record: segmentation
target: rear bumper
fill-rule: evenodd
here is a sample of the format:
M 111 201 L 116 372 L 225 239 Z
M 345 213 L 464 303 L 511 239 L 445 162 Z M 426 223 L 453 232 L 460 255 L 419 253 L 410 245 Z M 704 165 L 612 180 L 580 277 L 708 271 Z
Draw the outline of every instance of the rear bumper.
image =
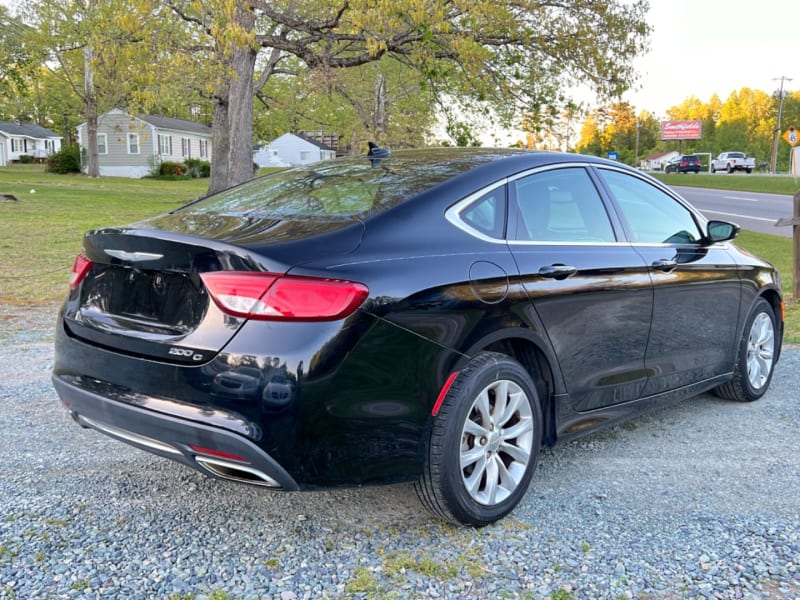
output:
M 216 478 L 257 485 L 277 490 L 293 491 L 298 489 L 298 484 L 275 460 L 250 440 L 232 431 L 155 411 L 135 405 L 145 400 L 140 397 L 125 398 L 118 392 L 108 393 L 108 387 L 99 382 L 76 377 L 53 375 L 53 384 L 60 398 L 80 425 L 91 428 L 141 449 L 177 461 Z

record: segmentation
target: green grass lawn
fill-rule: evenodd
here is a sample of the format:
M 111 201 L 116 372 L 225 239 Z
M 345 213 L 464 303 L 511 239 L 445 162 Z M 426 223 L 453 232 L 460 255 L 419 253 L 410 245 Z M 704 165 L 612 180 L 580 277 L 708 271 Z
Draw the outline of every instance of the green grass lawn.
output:
M 753 173 L 713 174 L 704 173 L 694 174 L 685 174 L 652 172 L 648 173 L 668 185 L 675 186 L 685 186 L 709 188 L 738 191 L 744 191 L 794 195 L 800 188 L 800 179 L 797 180 L 789 176 L 776 176 Z
M 0 194 L 14 194 L 19 201 L 0 201 L 0 304 L 22 306 L 57 305 L 66 294 L 69 272 L 76 254 L 80 251 L 83 231 L 97 227 L 129 224 L 175 208 L 204 194 L 208 184 L 208 179 L 165 181 L 144 179 L 110 178 L 91 179 L 80 175 L 57 175 L 45 173 L 42 166 L 20 165 L 0 168 Z M 745 231 L 740 236 L 736 243 L 772 262 L 781 271 L 783 289 L 787 303 L 787 341 L 800 344 L 800 302 L 792 301 L 792 239 Z M 686 181 L 740 182 L 764 182 L 763 188 L 747 190 L 792 193 L 786 189 L 778 190 L 778 184 L 794 181 L 784 177 L 745 176 L 661 175 L 670 184 L 682 184 Z
M 58 175 L 45 173 L 40 165 L 20 165 L 0 168 L 0 194 L 13 194 L 19 201 L 0 200 L 0 304 L 38 305 L 58 302 L 64 297 L 70 269 L 76 254 L 80 251 L 83 232 L 94 227 L 129 224 L 150 216 L 170 210 L 204 194 L 208 184 L 208 179 L 166 181 L 145 179 L 107 178 L 91 179 L 81 175 Z

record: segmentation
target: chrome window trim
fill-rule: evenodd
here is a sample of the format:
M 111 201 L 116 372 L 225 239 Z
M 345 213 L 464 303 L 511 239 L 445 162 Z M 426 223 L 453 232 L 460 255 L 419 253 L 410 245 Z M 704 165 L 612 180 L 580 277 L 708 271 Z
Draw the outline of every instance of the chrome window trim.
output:
M 563 163 L 543 165 L 522 171 L 493 183 L 465 197 L 449 207 L 445 212 L 445 217 L 451 224 L 473 237 L 489 243 L 513 246 L 569 246 L 584 247 L 588 246 L 605 247 L 627 246 L 634 247 L 662 247 L 667 248 L 679 246 L 694 247 L 703 247 L 703 244 L 697 244 L 639 243 L 628 240 L 612 242 L 565 242 L 499 239 L 489 236 L 468 225 L 461 217 L 461 212 L 478 198 L 491 191 L 525 177 L 541 172 L 566 168 L 582 168 L 588 171 L 591 169 L 615 171 L 635 178 L 645 183 L 652 185 L 672 198 L 693 215 L 699 219 L 700 223 L 707 224 L 708 219 L 663 183 L 627 169 L 603 163 L 591 162 L 572 161 Z
M 584 247 L 588 246 L 597 247 L 607 247 L 628 246 L 632 246 L 631 242 L 625 241 L 608 242 L 576 241 L 542 241 L 520 240 L 510 240 L 506 243 L 510 246 L 571 246 Z
M 492 237 L 472 227 L 465 222 L 461 216 L 462 211 L 482 196 L 500 187 L 504 186 L 509 182 L 506 177 L 467 196 L 448 208 L 445 212 L 445 218 L 454 226 L 471 236 L 486 242 L 497 244 L 505 244 L 507 240 Z

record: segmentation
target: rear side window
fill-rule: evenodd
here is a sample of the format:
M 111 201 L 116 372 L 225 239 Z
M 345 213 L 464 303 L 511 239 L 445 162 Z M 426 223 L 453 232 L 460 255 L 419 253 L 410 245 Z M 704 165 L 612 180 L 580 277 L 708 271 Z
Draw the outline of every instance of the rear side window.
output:
M 461 219 L 472 228 L 492 238 L 499 239 L 504 238 L 506 207 L 506 186 L 500 186 L 486 193 L 477 199 L 460 212 Z
M 652 244 L 694 244 L 701 240 L 701 232 L 691 212 L 676 200 L 661 190 L 639 178 L 616 171 L 600 169 L 598 171 L 613 193 L 631 236 L 633 242 Z
M 601 198 L 586 170 L 579 167 L 574 167 L 539 172 L 512 182 L 519 216 L 514 239 L 520 241 L 561 242 L 616 242 L 613 229 Z

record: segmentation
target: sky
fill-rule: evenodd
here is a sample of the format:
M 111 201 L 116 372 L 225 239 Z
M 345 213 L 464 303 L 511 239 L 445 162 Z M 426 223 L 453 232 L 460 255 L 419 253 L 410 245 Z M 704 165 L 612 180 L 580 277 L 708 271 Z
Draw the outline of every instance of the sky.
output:
M 658 118 L 665 118 L 667 109 L 694 95 L 706 103 L 714 92 L 724 101 L 733 92 L 746 87 L 771 93 L 779 89 L 781 82 L 774 79 L 784 76 L 794 81 L 784 81 L 784 90 L 800 91 L 800 0 L 650 0 L 650 10 L 647 20 L 653 27 L 649 53 L 634 62 L 640 77 L 638 88 L 622 96 L 639 111 L 648 110 Z

